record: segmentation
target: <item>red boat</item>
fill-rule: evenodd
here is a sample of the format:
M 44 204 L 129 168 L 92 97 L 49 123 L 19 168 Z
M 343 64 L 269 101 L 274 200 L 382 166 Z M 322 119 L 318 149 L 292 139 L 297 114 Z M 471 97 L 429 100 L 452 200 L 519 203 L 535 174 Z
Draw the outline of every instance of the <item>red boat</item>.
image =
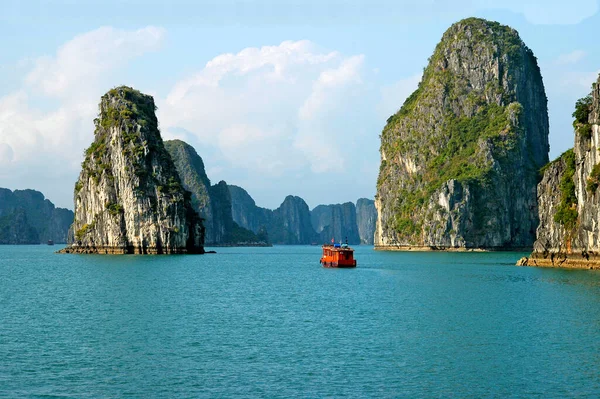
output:
M 322 246 L 323 254 L 320 262 L 324 267 L 341 268 L 351 268 L 356 267 L 356 261 L 353 257 L 354 250 L 346 244 L 336 244 L 328 245 L 326 244 Z

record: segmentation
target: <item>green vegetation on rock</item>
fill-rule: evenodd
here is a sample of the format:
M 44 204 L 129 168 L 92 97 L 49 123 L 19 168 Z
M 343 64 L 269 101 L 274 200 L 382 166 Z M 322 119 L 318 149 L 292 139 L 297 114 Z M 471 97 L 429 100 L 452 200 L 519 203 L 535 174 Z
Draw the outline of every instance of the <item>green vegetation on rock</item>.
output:
M 484 184 L 490 181 L 493 170 L 493 164 L 485 152 L 488 148 L 493 159 L 501 161 L 515 148 L 517 142 L 518 122 L 522 112 L 522 104 L 510 101 L 510 96 L 498 85 L 489 83 L 482 92 L 467 91 L 468 84 L 463 76 L 452 73 L 444 65 L 444 60 L 454 41 L 465 39 L 463 32 L 455 37 L 447 34 L 437 46 L 418 89 L 409 96 L 399 111 L 388 119 L 382 135 L 382 150 L 388 159 L 395 159 L 407 153 L 414 153 L 415 146 L 419 146 L 418 163 L 425 166 L 423 172 L 416 176 L 412 176 L 412 182 L 398 188 L 394 230 L 406 236 L 417 234 L 421 226 L 413 218 L 437 189 L 446 182 L 453 179 L 462 182 L 477 182 Z M 492 44 L 498 47 L 498 53 L 506 53 L 513 59 L 520 54 L 521 42 L 515 31 L 497 23 L 471 18 L 460 22 L 472 26 L 471 32 L 493 31 L 493 35 L 477 33 L 477 39 L 469 41 L 480 46 Z M 429 137 L 424 137 L 419 125 L 423 125 L 424 116 L 419 110 L 423 107 L 429 107 L 441 90 L 448 104 L 440 104 L 443 115 L 436 131 L 428 132 Z M 378 187 L 385 182 L 386 160 L 382 164 Z M 464 111 L 458 114 L 453 103 L 460 103 Z M 489 97 L 500 98 L 499 102 L 485 101 Z M 424 146 L 418 145 L 425 142 Z
M 592 128 L 589 122 L 589 116 L 591 112 L 593 98 L 590 94 L 576 101 L 575 110 L 572 115 L 575 119 L 574 118 L 573 126 L 579 134 L 583 137 L 587 138 L 591 137 L 592 132 Z
M 578 215 L 577 208 L 577 198 L 575 194 L 575 184 L 573 179 L 575 171 L 575 155 L 572 148 L 561 155 L 559 159 L 563 160 L 565 164 L 565 170 L 562 175 L 559 188 L 561 196 L 561 202 L 554 216 L 554 221 L 563 225 L 565 229 L 570 230 L 574 228 L 576 224 Z
M 114 181 L 111 168 L 111 162 L 107 157 L 108 146 L 116 144 L 108 142 L 111 128 L 118 128 L 122 138 L 122 155 L 132 160 L 135 174 L 141 179 L 146 178 L 146 167 L 145 163 L 147 153 L 158 148 L 156 144 L 142 141 L 140 134 L 140 129 L 157 129 L 158 124 L 155 114 L 156 108 L 152 98 L 130 87 L 122 86 L 112 89 L 101 98 L 99 116 L 94 120 L 95 128 L 95 139 L 85 152 L 85 158 L 82 164 L 82 168 L 93 181 L 98 185 L 102 176 Z M 80 191 L 82 182 L 77 182 L 75 189 L 76 194 Z M 144 195 L 144 189 L 140 187 L 137 194 Z
M 593 194 L 595 193 L 597 189 L 600 184 L 600 164 L 596 164 L 592 169 L 587 181 L 586 186 L 587 191 Z
M 446 31 L 429 60 L 418 87 L 406 100 L 398 112 L 389 117 L 381 135 L 381 162 L 376 195 L 380 199 L 381 237 L 385 244 L 422 245 L 427 242 L 449 242 L 452 235 L 471 236 L 471 243 L 457 244 L 478 246 L 529 245 L 534 241 L 535 217 L 526 220 L 526 227 L 516 222 L 507 229 L 500 229 L 498 213 L 508 214 L 513 203 L 508 197 L 524 194 L 527 203 L 517 214 L 528 212 L 535 203 L 534 189 L 538 179 L 538 169 L 548 161 L 548 127 L 546 99 L 537 60 L 513 28 L 478 18 L 468 18 L 453 25 Z M 449 212 L 448 207 L 455 207 L 455 213 Z M 506 216 L 512 224 L 515 217 Z M 439 201 L 447 204 L 441 208 Z
M 113 216 L 117 216 L 123 213 L 124 209 L 122 205 L 114 203 L 107 203 L 106 202 L 105 207 L 109 213 Z

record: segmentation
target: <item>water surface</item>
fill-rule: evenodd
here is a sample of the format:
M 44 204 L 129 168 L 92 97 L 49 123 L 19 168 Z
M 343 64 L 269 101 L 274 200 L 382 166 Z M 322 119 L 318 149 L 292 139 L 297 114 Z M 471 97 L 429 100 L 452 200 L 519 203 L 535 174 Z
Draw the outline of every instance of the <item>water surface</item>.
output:
M 513 266 L 521 253 L 423 253 L 377 252 L 366 246 L 355 247 L 359 268 L 348 270 L 320 268 L 320 247 L 280 246 L 269 248 L 217 248 L 218 254 L 199 256 L 133 256 L 53 255 L 56 246 L 0 246 L 0 397 L 80 398 L 321 397 L 381 398 L 484 397 L 600 397 L 600 271 L 525 268 Z

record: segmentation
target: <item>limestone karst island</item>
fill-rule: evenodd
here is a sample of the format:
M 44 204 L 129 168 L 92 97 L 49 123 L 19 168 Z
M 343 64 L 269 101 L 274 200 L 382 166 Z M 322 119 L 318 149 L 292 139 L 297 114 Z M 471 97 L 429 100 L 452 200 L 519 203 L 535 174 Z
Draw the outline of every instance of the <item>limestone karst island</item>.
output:
M 573 123 L 575 132 L 574 147 L 543 168 L 543 177 L 538 186 L 538 201 L 540 222 L 537 232 L 537 236 L 531 256 L 520 259 L 519 264 L 534 266 L 551 266 L 600 269 L 600 194 L 598 190 L 600 183 L 600 77 L 592 85 L 592 91 L 589 95 L 577 101 L 573 115 L 575 119 Z
M 269 246 L 273 244 L 306 245 L 329 241 L 332 237 L 345 238 L 351 244 L 372 244 L 376 217 L 374 202 L 365 198 L 342 204 L 318 205 L 311 212 L 303 199 L 296 196 L 287 196 L 279 208 L 273 210 L 257 207 L 254 201 L 244 189 L 222 181 L 215 185 L 211 185 L 202 160 L 193 147 L 180 140 L 163 141 L 159 132 L 153 98 L 129 87 L 121 86 L 111 90 L 101 98 L 99 118 L 95 119 L 94 141 L 86 151 L 81 172 L 74 191 L 75 217 L 69 233 L 69 245 L 59 252 L 68 253 L 124 254 L 149 254 L 204 253 L 204 246 Z
M 122 86 L 111 90 L 102 97 L 99 107 L 101 112 L 95 122 L 94 140 L 86 151 L 80 175 L 74 189 L 75 217 L 72 227 L 73 242 L 62 251 L 68 253 L 111 253 L 164 254 L 177 253 L 200 254 L 204 252 L 204 228 L 202 220 L 192 206 L 190 193 L 184 189 L 174 164 L 160 137 L 153 98 L 128 87 Z
M 536 190 L 539 169 L 548 162 L 548 120 L 547 101 L 541 74 L 535 57 L 513 28 L 480 19 L 471 18 L 456 23 L 445 32 L 429 61 L 417 90 L 410 95 L 398 112 L 390 117 L 381 135 L 381 163 L 377 185 L 376 203 L 378 215 L 374 247 L 382 249 L 527 249 L 533 244 L 538 221 Z

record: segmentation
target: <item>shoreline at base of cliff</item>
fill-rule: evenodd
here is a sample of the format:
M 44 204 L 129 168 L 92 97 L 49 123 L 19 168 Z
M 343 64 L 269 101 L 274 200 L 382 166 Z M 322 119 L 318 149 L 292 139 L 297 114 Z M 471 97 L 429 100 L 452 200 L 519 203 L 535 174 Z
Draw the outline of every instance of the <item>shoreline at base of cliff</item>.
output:
M 143 255 L 147 254 L 152 255 L 191 254 L 197 255 L 205 253 L 204 249 L 196 251 L 191 251 L 185 248 L 167 248 L 145 247 L 134 246 L 128 247 L 100 246 L 68 246 L 55 252 L 58 254 L 97 254 L 120 255 Z
M 600 255 L 586 254 L 566 254 L 562 253 L 544 254 L 538 254 L 534 253 L 529 257 L 523 257 L 515 264 L 518 266 L 545 267 L 579 269 L 587 269 L 591 270 L 596 269 L 600 269 Z
M 378 251 L 416 252 L 530 252 L 532 248 L 528 247 L 517 248 L 513 247 L 500 247 L 478 248 L 452 247 L 434 246 L 412 246 L 392 245 L 380 246 L 377 245 L 373 248 Z
M 221 244 L 207 244 L 206 247 L 273 247 L 273 244 L 269 243 L 232 243 L 230 244 L 225 243 Z

